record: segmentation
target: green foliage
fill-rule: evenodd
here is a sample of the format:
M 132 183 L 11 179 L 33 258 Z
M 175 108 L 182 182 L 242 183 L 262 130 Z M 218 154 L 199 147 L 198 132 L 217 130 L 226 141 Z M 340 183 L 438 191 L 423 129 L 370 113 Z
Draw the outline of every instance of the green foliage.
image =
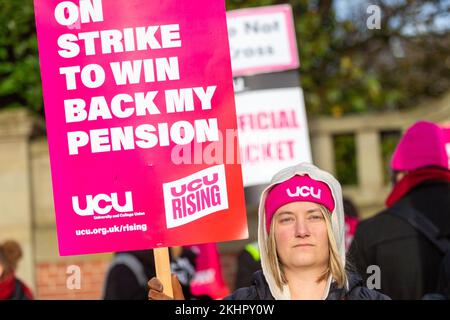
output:
M 397 131 L 391 131 L 387 132 L 383 132 L 381 135 L 381 149 L 382 154 L 383 166 L 384 181 L 387 185 L 390 181 L 390 174 L 391 176 L 390 167 L 390 161 L 393 153 L 399 141 L 401 136 L 401 132 Z
M 34 111 L 41 112 L 43 108 L 39 68 L 37 44 L 34 21 L 33 0 L 12 1 L 6 0 L 0 0 L 0 108 L 6 108 L 23 107 L 28 108 Z
M 296 33 L 301 66 L 299 70 L 304 91 L 308 115 L 328 115 L 339 116 L 349 113 L 358 113 L 397 109 L 415 105 L 420 98 L 439 95 L 450 88 L 448 59 L 450 46 L 447 33 L 438 34 L 431 32 L 411 37 L 403 36 L 400 31 L 401 26 L 391 27 L 390 19 L 415 23 L 422 14 L 420 8 L 425 3 L 441 8 L 435 12 L 445 11 L 445 1 L 431 0 L 422 1 L 414 0 L 399 4 L 376 1 L 383 8 L 381 30 L 368 30 L 365 24 L 368 17 L 364 10 L 360 11 L 360 15 L 352 15 L 344 19 L 336 19 L 334 0 L 226 0 L 227 10 L 290 3 L 293 8 Z M 0 0 L 0 108 L 21 106 L 42 113 L 43 108 L 33 7 L 33 0 Z M 404 57 L 392 56 L 391 39 L 402 42 L 405 53 Z M 362 10 L 369 4 L 360 1 Z M 427 16 L 427 21 L 434 20 Z
M 402 109 L 416 106 L 421 98 L 436 97 L 450 89 L 450 64 L 448 63 L 450 54 L 450 41 L 449 26 L 436 30 L 430 26 L 436 17 L 449 16 L 450 5 L 449 1 L 433 0 L 384 1 L 379 0 L 367 1 L 358 1 L 360 7 L 345 18 L 337 19 L 334 4 L 338 1 L 328 0 L 257 1 L 227 0 L 228 9 L 244 7 L 290 3 L 293 8 L 298 49 L 301 65 L 299 71 L 302 87 L 304 91 L 308 116 L 319 115 L 330 115 L 336 117 L 352 113 L 363 113 Z M 339 181 L 346 185 L 357 184 L 356 150 L 354 135 L 338 135 L 334 140 L 336 172 Z M 381 135 L 385 183 L 389 181 L 389 160 L 401 134 L 389 132 Z M 378 4 L 382 11 L 380 29 L 369 30 L 366 25 L 368 15 L 365 10 L 369 4 Z M 402 32 L 402 27 L 411 30 L 418 25 L 427 26 L 427 30 L 408 34 Z M 341 3 L 353 4 L 358 2 L 340 0 Z
M 429 31 L 424 34 L 419 33 L 415 36 L 408 36 L 400 31 L 403 27 L 421 22 L 428 23 L 434 20 L 434 16 L 425 15 L 424 6 L 433 7 L 435 16 L 449 11 L 450 5 L 444 1 L 435 0 L 398 2 L 378 1 L 359 1 L 359 6 L 344 19 L 336 19 L 334 0 L 294 0 L 288 1 L 266 0 L 227 0 L 227 10 L 245 7 L 290 3 L 293 9 L 300 63 L 301 84 L 304 90 L 307 110 L 309 115 L 332 115 L 338 117 L 344 114 L 374 112 L 415 106 L 420 98 L 431 96 L 437 96 L 450 88 L 449 78 L 443 75 L 450 74 L 450 65 L 442 62 L 447 60 L 450 53 L 448 33 Z M 381 29 L 368 30 L 366 23 L 369 16 L 366 12 L 368 4 L 378 4 L 382 11 Z M 401 46 L 404 55 L 394 54 L 393 43 Z
M 352 134 L 342 134 L 334 137 L 334 141 L 336 172 L 337 178 L 342 185 L 355 185 L 358 183 L 357 170 L 357 166 L 355 154 L 356 154 L 356 147 L 355 136 Z

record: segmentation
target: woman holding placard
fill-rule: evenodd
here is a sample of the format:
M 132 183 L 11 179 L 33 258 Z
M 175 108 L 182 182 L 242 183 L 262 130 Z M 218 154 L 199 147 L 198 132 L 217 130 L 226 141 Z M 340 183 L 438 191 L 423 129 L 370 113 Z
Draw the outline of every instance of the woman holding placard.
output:
M 279 171 L 273 178 L 271 184 L 262 192 L 259 210 L 259 226 L 258 235 L 262 269 L 253 274 L 253 286 L 238 289 L 226 299 L 235 300 L 325 300 L 360 300 L 389 299 L 388 297 L 365 287 L 359 276 L 346 270 L 345 243 L 344 235 L 345 231 L 341 186 L 333 176 L 309 163 L 303 163 Z M 169 299 L 162 291 L 162 285 L 156 277 L 149 281 L 149 299 Z M 173 277 L 174 299 L 184 299 L 178 288 L 177 279 Z

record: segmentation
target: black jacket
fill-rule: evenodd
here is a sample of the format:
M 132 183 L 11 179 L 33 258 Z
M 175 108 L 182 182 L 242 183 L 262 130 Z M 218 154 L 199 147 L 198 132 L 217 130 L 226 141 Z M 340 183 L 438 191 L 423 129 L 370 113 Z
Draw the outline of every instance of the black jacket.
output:
M 363 286 L 362 279 L 354 273 L 348 273 L 349 285 L 349 290 L 338 288 L 333 284 L 331 285 L 327 300 L 388 300 L 388 297 L 374 290 L 370 290 L 366 287 Z M 223 300 L 274 300 L 262 271 L 260 270 L 253 274 L 253 282 L 252 286 L 238 289 Z
M 15 281 L 15 287 L 14 291 L 12 295 L 9 299 L 12 300 L 31 300 L 32 298 L 30 295 L 29 289 L 25 286 L 23 282 L 16 278 Z
M 156 275 L 154 260 L 153 255 L 153 250 L 142 250 L 140 251 L 133 251 L 117 253 L 116 257 L 124 254 L 133 256 L 139 264 L 138 270 L 134 270 L 125 264 L 121 263 L 113 265 L 111 269 L 107 272 L 104 286 L 103 299 L 108 300 L 148 300 L 148 280 Z M 177 275 L 182 287 L 184 295 L 187 299 L 191 299 L 190 284 L 192 276 L 190 272 L 195 269 L 195 262 L 196 254 L 191 250 L 184 247 L 181 254 L 175 261 L 170 255 L 172 272 Z
M 443 256 L 435 246 L 406 221 L 399 217 L 393 215 L 389 208 L 377 215 L 360 223 L 356 232 L 349 254 L 349 259 L 356 267 L 360 274 L 367 278 L 371 274 L 366 274 L 367 266 L 376 265 L 380 267 L 381 275 L 381 291 L 393 299 L 420 299 L 427 293 L 436 292 L 439 267 Z M 450 182 L 426 182 L 414 188 L 395 204 L 398 210 L 407 210 L 411 206 L 429 218 L 440 230 L 441 236 L 450 237 Z
M 237 260 L 238 262 L 237 272 L 236 275 L 235 288 L 238 288 L 250 286 L 252 282 L 252 277 L 255 272 L 261 269 L 261 264 L 260 259 L 256 260 L 254 258 L 247 250 L 243 250 L 239 255 Z
M 107 275 L 105 284 L 103 299 L 110 300 L 148 300 L 148 289 L 147 284 L 139 280 L 134 272 L 127 266 L 123 264 L 118 264 L 111 269 Z M 133 255 L 141 265 L 143 273 L 142 277 L 148 280 L 156 274 L 152 250 L 143 250 L 141 251 L 131 251 L 126 253 L 132 255 Z M 116 253 L 120 255 L 124 253 Z

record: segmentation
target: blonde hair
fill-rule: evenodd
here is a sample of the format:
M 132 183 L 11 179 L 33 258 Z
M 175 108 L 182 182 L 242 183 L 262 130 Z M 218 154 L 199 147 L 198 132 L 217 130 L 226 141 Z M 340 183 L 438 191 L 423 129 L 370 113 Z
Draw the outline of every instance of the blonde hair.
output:
M 324 273 L 316 280 L 319 282 L 325 280 L 330 274 L 339 288 L 343 288 L 347 282 L 347 275 L 338 249 L 331 222 L 331 212 L 322 205 L 319 205 L 321 213 L 324 217 L 327 229 L 329 249 L 329 261 L 328 266 Z M 269 267 L 275 279 L 276 284 L 281 290 L 283 285 L 287 285 L 287 280 L 283 271 L 283 267 L 276 250 L 275 229 L 275 215 L 274 215 L 271 222 L 269 236 L 267 240 L 267 254 L 269 262 Z

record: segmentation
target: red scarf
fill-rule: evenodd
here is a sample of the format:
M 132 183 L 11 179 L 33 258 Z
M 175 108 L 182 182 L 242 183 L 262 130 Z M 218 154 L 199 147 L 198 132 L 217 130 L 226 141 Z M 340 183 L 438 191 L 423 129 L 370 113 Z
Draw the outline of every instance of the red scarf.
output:
M 7 300 L 11 298 L 15 289 L 15 277 L 13 273 L 11 273 L 11 274 L 7 276 L 2 280 L 0 282 L 0 300 Z
M 386 200 L 387 208 L 392 206 L 412 189 L 418 185 L 426 181 L 443 181 L 450 182 L 450 171 L 434 168 L 422 168 L 409 173 L 395 185 L 393 189 L 390 194 Z
M 0 300 L 7 300 L 11 299 L 16 289 L 16 281 L 17 279 L 14 272 L 13 272 L 7 276 L 2 280 L 0 280 Z M 31 291 L 26 285 L 21 282 L 20 283 L 21 287 L 24 294 L 27 299 L 31 300 L 33 299 L 33 295 Z

